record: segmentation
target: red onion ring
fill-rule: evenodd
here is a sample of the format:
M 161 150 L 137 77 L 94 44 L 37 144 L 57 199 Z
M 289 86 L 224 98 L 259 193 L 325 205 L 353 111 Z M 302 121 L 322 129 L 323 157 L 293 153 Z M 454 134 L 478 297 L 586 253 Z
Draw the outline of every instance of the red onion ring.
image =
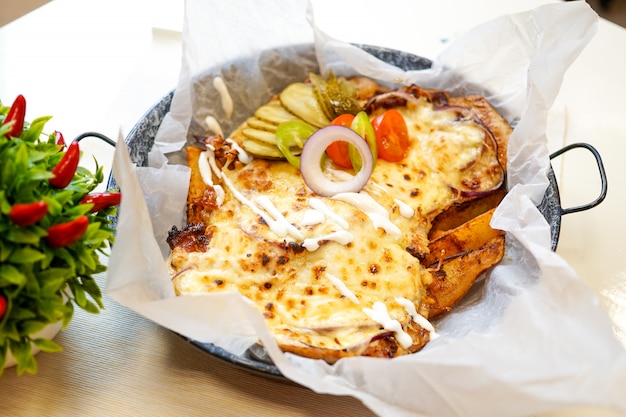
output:
M 309 137 L 302 150 L 300 170 L 304 180 L 308 187 L 319 196 L 329 197 L 342 192 L 359 192 L 370 178 L 374 165 L 373 157 L 366 141 L 357 133 L 351 129 L 343 126 L 328 126 L 318 130 Z M 336 141 L 344 141 L 354 146 L 361 157 L 362 166 L 358 173 L 350 180 L 338 182 L 332 181 L 324 174 L 320 162 L 328 146 Z

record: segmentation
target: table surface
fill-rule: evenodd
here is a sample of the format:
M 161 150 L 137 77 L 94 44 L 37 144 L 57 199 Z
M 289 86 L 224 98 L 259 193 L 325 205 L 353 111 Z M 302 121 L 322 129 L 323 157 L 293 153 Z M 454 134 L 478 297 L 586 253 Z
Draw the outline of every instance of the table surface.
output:
M 55 338 L 65 349 L 60 354 L 38 354 L 39 375 L 17 377 L 10 368 L 0 379 L 0 412 L 14 416 L 127 415 L 316 416 L 320 415 L 353 416 L 374 415 L 356 399 L 315 393 L 297 385 L 252 374 L 210 356 L 175 335 L 105 297 L 106 310 L 96 316 L 77 311 L 72 324 Z M 7 103 L 21 92 L 29 101 L 27 118 L 47 114 L 55 115 L 49 126 L 71 137 L 87 131 L 97 131 L 114 138 L 124 137 L 147 109 L 177 84 L 180 63 L 184 9 L 182 0 L 143 1 L 139 0 L 55 0 L 0 28 L 0 97 Z M 621 215 L 626 203 L 626 177 L 624 125 L 626 86 L 622 79 L 626 71 L 626 30 L 601 18 L 598 33 L 567 72 L 555 109 L 562 115 L 561 136 L 550 142 L 552 152 L 569 143 L 584 141 L 593 145 L 602 155 L 610 185 L 607 199 L 595 209 L 564 216 L 558 253 L 568 261 L 586 283 L 596 291 L 613 322 L 617 337 L 626 343 L 626 240 L 626 224 Z M 387 46 L 433 58 L 448 41 L 471 26 L 502 14 L 525 10 L 548 1 L 486 0 L 468 3 L 450 0 L 435 3 L 434 18 L 453 6 L 457 13 L 444 19 L 419 19 L 420 23 L 433 25 L 433 37 L 418 42 L 407 36 L 412 3 L 402 0 L 387 1 L 388 7 L 362 19 L 382 19 L 394 13 L 400 21 L 393 33 L 369 30 L 368 24 L 348 25 L 340 18 L 351 13 L 348 5 L 320 0 L 313 2 L 319 26 L 339 39 Z M 567 153 L 556 165 L 563 206 L 568 207 L 592 201 L 599 192 L 598 174 L 588 156 Z M 578 409 L 558 410 L 542 416 L 620 416 L 611 410 Z M 103 165 L 110 167 L 113 152 L 104 145 L 93 145 L 92 151 Z M 360 2 L 362 9 L 373 10 L 368 2 Z M 97 278 L 104 287 L 106 275 Z M 396 10 L 407 10 L 398 18 Z

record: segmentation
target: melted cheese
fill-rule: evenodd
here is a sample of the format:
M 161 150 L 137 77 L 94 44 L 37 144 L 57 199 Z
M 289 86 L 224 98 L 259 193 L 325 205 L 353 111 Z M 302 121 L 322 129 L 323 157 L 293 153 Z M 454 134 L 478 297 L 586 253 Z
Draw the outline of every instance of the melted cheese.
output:
M 210 213 L 212 236 L 206 252 L 187 253 L 177 247 L 169 257 L 177 295 L 228 291 L 238 291 L 258 306 L 279 344 L 343 350 L 367 344 L 385 329 L 393 332 L 401 346 L 406 348 L 414 342 L 404 330 L 412 321 L 435 334 L 427 320 L 418 315 L 424 291 L 423 281 L 431 277 L 422 268 L 418 259 L 407 252 L 406 247 L 426 248 L 429 223 L 433 216 L 450 205 L 456 199 L 449 185 L 458 181 L 462 170 L 477 157 L 485 139 L 483 131 L 471 123 L 458 122 L 451 112 L 435 111 L 424 99 L 422 104 L 400 109 L 409 127 L 410 147 L 406 157 L 400 164 L 379 160 L 369 182 L 360 193 L 347 193 L 328 198 L 316 196 L 307 188 L 298 170 L 286 162 L 251 159 L 247 165 L 213 174 L 227 189 L 221 208 Z M 331 172 L 340 179 L 348 174 L 340 169 Z

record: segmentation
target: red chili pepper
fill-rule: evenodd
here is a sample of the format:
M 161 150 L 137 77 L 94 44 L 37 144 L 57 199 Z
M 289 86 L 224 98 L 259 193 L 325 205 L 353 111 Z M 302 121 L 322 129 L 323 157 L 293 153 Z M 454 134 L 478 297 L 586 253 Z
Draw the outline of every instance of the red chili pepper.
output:
M 86 231 L 90 221 L 86 215 L 83 215 L 71 221 L 54 225 L 49 228 L 48 231 L 47 242 L 54 248 L 59 248 L 68 246 L 77 241 L 83 236 Z
M 4 317 L 4 316 L 6 313 L 8 303 L 6 298 L 4 295 L 0 295 L 0 319 L 1 321 Z
M 61 132 L 57 131 L 54 131 L 54 132 L 56 139 L 56 144 L 62 146 L 62 149 L 65 148 L 66 143 L 65 142 L 64 138 Z
M 78 166 L 80 157 L 80 151 L 78 142 L 74 141 L 69 146 L 62 158 L 52 171 L 53 177 L 49 179 L 49 182 L 53 187 L 61 189 L 67 187 L 73 178 Z
M 9 217 L 17 226 L 28 226 L 38 222 L 46 215 L 48 208 L 48 204 L 44 201 L 39 201 L 32 203 L 18 203 L 13 205 L 9 213 Z
M 19 137 L 23 131 L 26 109 L 26 103 L 25 99 L 23 95 L 18 95 L 14 101 L 5 118 L 3 125 L 5 125 L 11 122 L 14 122 L 12 126 L 7 134 L 7 137 Z
M 81 199 L 81 204 L 95 204 L 90 211 L 95 213 L 110 207 L 113 206 L 119 205 L 121 201 L 121 193 L 117 192 L 103 192 L 99 193 L 92 193 L 87 195 Z

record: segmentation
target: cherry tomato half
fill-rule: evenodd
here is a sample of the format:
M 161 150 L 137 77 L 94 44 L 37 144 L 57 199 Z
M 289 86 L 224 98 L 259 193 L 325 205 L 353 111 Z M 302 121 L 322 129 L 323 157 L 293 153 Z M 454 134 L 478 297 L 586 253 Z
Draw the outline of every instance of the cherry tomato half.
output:
M 352 163 L 350 159 L 348 143 L 340 141 L 333 143 L 327 147 L 326 152 L 327 154 L 335 164 L 343 168 L 352 168 Z M 343 114 L 334 119 L 329 125 L 342 126 L 350 128 L 351 124 L 354 119 L 354 115 L 350 114 Z
M 403 116 L 396 109 L 390 109 L 377 117 L 372 121 L 372 125 L 376 134 L 379 158 L 383 159 L 390 162 L 399 162 L 406 156 L 406 152 L 409 146 L 408 128 Z

